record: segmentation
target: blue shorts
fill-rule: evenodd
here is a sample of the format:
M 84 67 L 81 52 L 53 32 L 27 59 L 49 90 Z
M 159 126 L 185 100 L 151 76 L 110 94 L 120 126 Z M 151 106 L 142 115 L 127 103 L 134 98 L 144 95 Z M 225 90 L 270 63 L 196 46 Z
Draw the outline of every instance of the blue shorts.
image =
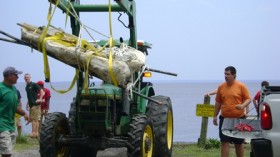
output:
M 223 142 L 227 142 L 235 144 L 243 144 L 245 140 L 240 138 L 231 137 L 223 134 L 221 130 L 224 119 L 224 117 L 220 116 L 219 117 L 219 133 L 220 141 Z

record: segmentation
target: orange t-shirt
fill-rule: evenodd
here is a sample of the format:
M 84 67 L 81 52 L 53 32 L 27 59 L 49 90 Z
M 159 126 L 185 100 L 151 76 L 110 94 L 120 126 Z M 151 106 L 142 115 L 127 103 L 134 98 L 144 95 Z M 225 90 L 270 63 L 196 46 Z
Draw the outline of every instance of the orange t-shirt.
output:
M 240 110 L 236 109 L 235 106 L 239 104 L 242 104 L 246 99 L 250 99 L 250 94 L 247 88 L 244 84 L 240 82 L 235 80 L 233 84 L 232 85 L 228 85 L 226 82 L 221 84 L 218 88 L 217 94 L 216 97 L 216 102 L 222 103 L 221 104 L 221 114 L 223 117 L 230 118 L 239 118 L 244 116 L 244 109 Z

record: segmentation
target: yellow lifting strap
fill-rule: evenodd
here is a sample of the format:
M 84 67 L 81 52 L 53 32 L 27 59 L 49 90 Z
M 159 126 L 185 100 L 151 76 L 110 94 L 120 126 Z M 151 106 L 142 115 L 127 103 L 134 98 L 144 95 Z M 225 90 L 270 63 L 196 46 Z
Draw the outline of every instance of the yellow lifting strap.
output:
M 109 0 L 109 19 L 110 35 L 109 43 L 110 49 L 109 60 L 108 65 L 108 69 L 111 79 L 116 87 L 117 85 L 118 87 L 118 83 L 115 77 L 115 75 L 113 69 L 113 61 L 112 52 L 112 48 L 114 45 L 113 39 L 112 36 L 112 25 L 111 10 L 111 0 Z
M 66 29 L 68 18 L 70 9 L 69 11 L 69 9 L 71 4 L 70 0 L 68 0 L 67 7 L 66 16 L 65 23 L 65 27 Z
M 67 93 L 69 91 L 73 88 L 78 78 L 79 74 L 79 70 L 77 69 L 76 69 L 74 78 L 73 79 L 70 86 L 69 86 L 67 90 L 58 90 L 53 87 L 51 83 L 50 84 L 52 89 L 57 92 L 61 94 Z
M 38 44 L 38 50 L 42 52 L 43 54 L 44 66 L 44 70 L 46 81 L 47 82 L 51 82 L 50 79 L 50 70 L 48 62 L 47 53 L 45 48 L 45 44 L 47 40 L 54 39 L 60 39 L 61 37 L 62 36 L 57 36 L 46 38 L 45 38 L 47 33 L 50 26 L 51 20 L 54 14 L 56 8 L 59 3 L 59 0 L 57 0 L 56 3 L 56 5 L 53 12 L 52 11 L 52 4 L 50 3 L 49 11 L 48 14 L 47 18 L 48 22 L 47 26 L 45 27 L 41 35 L 40 36 Z M 67 90 L 56 90 L 51 83 L 51 88 L 57 92 L 63 94 L 71 90 L 75 84 L 76 81 L 78 77 L 78 71 L 76 68 L 76 73 L 73 79 L 71 84 Z
M 38 44 L 38 50 L 42 52 L 43 52 L 44 68 L 44 72 L 46 80 L 46 82 L 49 82 L 50 80 L 50 71 L 48 61 L 47 54 L 45 50 L 41 48 L 44 46 L 43 41 L 46 36 L 47 33 L 50 25 L 51 24 L 51 20 L 55 12 L 55 10 L 59 2 L 59 0 L 57 0 L 56 3 L 56 5 L 53 12 L 52 11 L 52 5 L 50 1 L 50 5 L 48 15 L 47 17 L 48 23 L 46 27 L 44 27 L 44 29 L 41 35 L 40 36 Z

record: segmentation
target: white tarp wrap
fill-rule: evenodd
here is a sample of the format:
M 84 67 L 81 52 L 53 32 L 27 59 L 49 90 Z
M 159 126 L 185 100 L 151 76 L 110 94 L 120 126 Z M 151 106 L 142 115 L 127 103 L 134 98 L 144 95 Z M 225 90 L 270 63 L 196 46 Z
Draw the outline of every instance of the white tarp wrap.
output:
M 96 52 L 96 51 L 80 48 L 76 50 L 76 46 L 68 46 L 54 40 L 46 40 L 45 47 L 48 56 L 50 56 L 62 62 L 71 66 L 77 67 L 79 66 L 84 71 L 84 66 L 87 60 L 91 60 L 88 68 L 89 74 L 97 77 L 101 79 L 106 82 L 112 82 L 109 73 L 109 68 L 108 64 L 109 60 L 110 48 L 106 48 L 102 50 L 100 46 L 92 44 L 97 50 L 101 50 L 101 53 L 98 55 L 92 53 Z M 127 46 L 122 46 L 121 48 L 115 47 L 112 48 L 113 63 L 112 67 L 115 78 L 120 84 L 126 84 L 130 79 L 132 75 L 135 71 L 139 71 L 145 64 L 145 57 L 144 53 L 131 47 Z M 40 42 L 40 36 L 42 32 L 38 27 L 26 24 L 21 24 L 22 27 L 21 32 L 21 39 L 27 42 L 31 42 L 34 48 L 38 49 L 38 42 Z M 73 42 L 73 39 L 79 39 L 75 36 L 70 34 L 65 33 L 58 29 L 50 28 L 46 36 L 46 37 L 50 37 L 58 33 L 63 34 L 63 41 Z M 93 55 L 91 59 L 89 58 Z

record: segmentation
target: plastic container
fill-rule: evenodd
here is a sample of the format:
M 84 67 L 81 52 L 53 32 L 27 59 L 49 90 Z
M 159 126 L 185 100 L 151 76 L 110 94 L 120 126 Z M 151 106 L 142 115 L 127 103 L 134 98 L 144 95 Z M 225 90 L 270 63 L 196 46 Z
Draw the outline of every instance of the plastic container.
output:
M 256 119 L 250 119 L 232 118 L 224 118 L 224 121 L 222 127 L 222 133 L 226 135 L 231 137 L 242 138 L 251 139 L 255 139 L 262 138 L 262 132 L 260 128 L 260 120 Z

